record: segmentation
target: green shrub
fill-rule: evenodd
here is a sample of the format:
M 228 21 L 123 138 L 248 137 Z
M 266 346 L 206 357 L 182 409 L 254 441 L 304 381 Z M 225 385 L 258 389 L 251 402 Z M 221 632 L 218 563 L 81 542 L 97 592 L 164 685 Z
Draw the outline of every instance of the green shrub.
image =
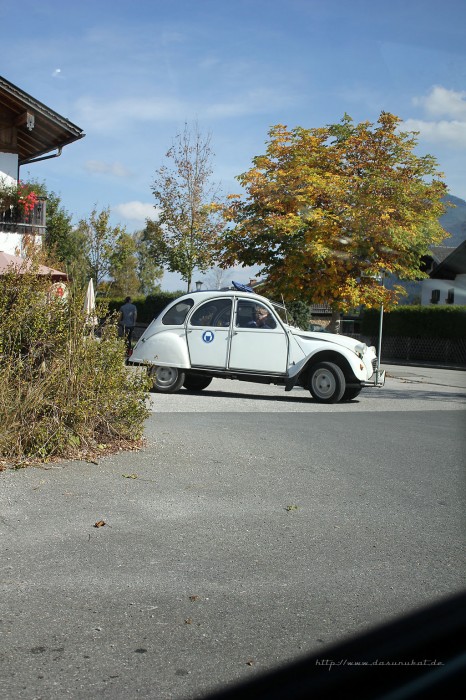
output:
M 466 334 L 466 306 L 410 306 L 404 305 L 383 314 L 383 335 L 391 337 L 432 338 L 463 339 Z M 361 329 L 362 334 L 369 336 L 378 335 L 380 312 L 374 308 L 364 312 Z
M 287 303 L 286 307 L 287 309 L 289 322 L 293 325 L 303 330 L 308 330 L 311 317 L 311 313 L 309 305 L 301 301 L 293 301 Z
M 118 337 L 115 319 L 110 319 L 102 329 L 101 337 L 97 339 L 85 320 L 83 296 L 72 294 L 65 300 L 49 295 L 50 281 L 32 274 L 9 273 L 0 278 L 0 378 L 2 389 L 0 396 L 0 459 L 17 464 L 37 459 L 43 460 L 52 457 L 80 457 L 121 445 L 131 446 L 140 441 L 148 411 L 146 404 L 148 385 L 147 375 L 127 368 L 124 362 L 124 343 Z
M 133 298 L 132 301 L 137 307 L 137 321 L 140 323 L 150 323 L 169 303 L 185 293 L 177 290 L 177 292 L 163 292 L 145 297 Z M 110 312 L 118 312 L 120 307 L 124 302 L 124 298 L 118 299 L 113 298 L 106 300 L 107 305 Z

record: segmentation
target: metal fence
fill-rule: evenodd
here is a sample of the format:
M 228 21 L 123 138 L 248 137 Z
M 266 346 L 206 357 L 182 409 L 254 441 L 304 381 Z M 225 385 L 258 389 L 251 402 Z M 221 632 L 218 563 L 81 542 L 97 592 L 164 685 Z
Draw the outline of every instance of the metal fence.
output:
M 382 337 L 381 358 L 382 362 L 387 362 L 391 360 L 396 360 L 430 362 L 448 365 L 466 366 L 466 338 L 457 340 L 437 338 L 384 337 Z M 369 345 L 378 346 L 378 337 L 371 337 L 362 339 Z

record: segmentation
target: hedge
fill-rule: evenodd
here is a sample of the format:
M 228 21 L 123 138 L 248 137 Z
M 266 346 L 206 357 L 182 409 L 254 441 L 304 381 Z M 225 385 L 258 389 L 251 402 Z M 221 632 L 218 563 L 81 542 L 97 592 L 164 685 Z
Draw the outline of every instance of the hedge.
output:
M 187 292 L 177 291 L 175 292 L 164 292 L 146 297 L 132 298 L 132 302 L 137 306 L 137 321 L 140 323 L 149 323 L 173 300 Z M 287 309 L 291 323 L 303 329 L 307 329 L 310 318 L 310 311 L 307 305 L 299 301 L 287 304 Z M 121 298 L 104 299 L 107 305 L 109 313 L 118 312 L 121 306 L 125 301 Z
M 180 290 L 175 292 L 162 292 L 155 295 L 150 295 L 146 297 L 133 298 L 132 301 L 137 307 L 137 319 L 138 323 L 150 323 L 169 303 L 183 294 Z M 105 300 L 108 305 L 109 313 L 118 311 L 124 302 L 124 298 L 113 298 Z
M 384 313 L 383 324 L 383 336 L 394 337 L 462 339 L 466 336 L 466 306 L 412 306 L 404 305 Z M 362 318 L 361 333 L 367 336 L 373 336 L 378 334 L 380 315 L 380 311 L 376 309 L 365 310 Z

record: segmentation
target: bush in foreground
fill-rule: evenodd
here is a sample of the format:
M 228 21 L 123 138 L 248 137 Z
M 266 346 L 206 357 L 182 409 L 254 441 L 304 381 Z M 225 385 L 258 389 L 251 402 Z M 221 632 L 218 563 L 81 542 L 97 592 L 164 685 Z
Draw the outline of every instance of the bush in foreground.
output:
M 146 403 L 148 380 L 146 374 L 128 370 L 124 363 L 124 342 L 117 337 L 116 322 L 106 323 L 99 339 L 95 338 L 83 311 L 83 298 L 72 293 L 65 301 L 50 294 L 50 281 L 32 274 L 18 274 L 12 272 L 0 278 L 0 383 L 0 460 L 5 464 L 21 465 L 36 460 L 46 460 L 53 457 L 68 458 L 82 458 L 123 447 L 131 448 L 139 444 L 143 435 L 144 422 L 148 414 Z

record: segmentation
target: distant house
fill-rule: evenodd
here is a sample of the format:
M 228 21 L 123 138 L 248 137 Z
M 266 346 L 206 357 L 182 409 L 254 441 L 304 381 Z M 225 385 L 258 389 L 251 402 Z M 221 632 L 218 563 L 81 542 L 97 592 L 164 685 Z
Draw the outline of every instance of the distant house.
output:
M 38 242 L 46 227 L 46 201 L 39 199 L 28 212 L 15 205 L 11 195 L 20 178 L 20 166 L 60 156 L 63 147 L 85 136 L 81 129 L 8 81 L 0 76 L 0 251 L 13 255 L 23 255 L 25 236 Z
M 431 247 L 431 263 L 429 273 L 429 279 L 422 280 L 421 295 L 421 305 L 436 304 L 440 305 L 451 304 L 466 305 L 466 240 L 455 248 L 449 247 Z

